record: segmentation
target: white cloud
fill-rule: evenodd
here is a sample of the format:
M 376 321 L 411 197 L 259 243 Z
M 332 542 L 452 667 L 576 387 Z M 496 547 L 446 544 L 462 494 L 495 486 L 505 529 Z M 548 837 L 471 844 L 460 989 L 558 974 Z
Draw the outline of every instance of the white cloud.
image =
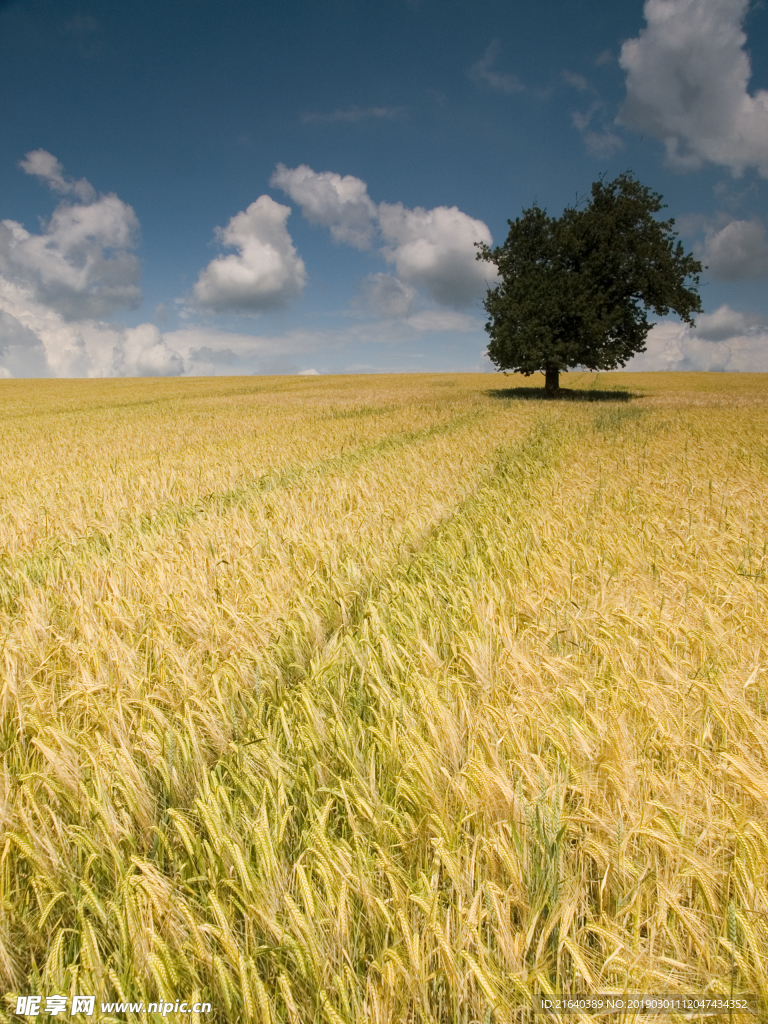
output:
M 747 167 L 755 167 L 764 177 L 768 177 L 768 90 L 749 94 L 750 60 L 744 49 L 746 38 L 741 26 L 748 7 L 748 0 L 646 0 L 644 11 L 647 24 L 638 37 L 623 43 L 619 62 L 626 75 L 627 96 L 620 114 L 620 122 L 636 131 L 650 134 L 664 141 L 669 163 L 682 169 L 696 169 L 706 160 L 729 168 L 738 175 Z
M 626 366 L 627 371 L 721 371 L 768 372 L 768 330 L 763 317 L 738 312 L 725 305 L 711 314 L 698 316 L 695 328 L 691 328 L 684 324 L 667 321 L 654 325 L 647 339 L 646 352 L 634 357 Z
M 45 349 L 40 340 L 34 332 L 4 310 L 0 310 L 0 378 L 21 377 L 46 377 L 52 374 L 48 365 Z
M 719 230 L 708 229 L 701 258 L 716 279 L 727 281 L 758 280 L 768 277 L 768 241 L 764 224 L 758 220 L 733 220 Z
M 381 273 L 371 274 L 364 278 L 360 284 L 360 291 L 362 300 L 372 312 L 388 317 L 405 317 L 412 309 L 417 297 L 417 291 L 391 274 Z
M 107 353 L 98 344 L 87 351 L 85 335 L 80 324 L 65 321 L 59 313 L 37 300 L 30 288 L 14 283 L 0 277 L 0 307 L 5 315 L 3 326 L 7 337 L 14 336 L 14 340 L 22 337 L 32 359 L 37 365 L 43 358 L 46 371 L 43 375 L 64 376 L 101 376 L 106 374 L 100 371 L 103 365 L 111 365 L 113 358 L 112 345 L 107 343 Z
M 581 74 L 563 70 L 562 75 L 563 79 L 570 85 L 580 91 L 585 91 L 589 89 L 589 84 L 586 78 Z
M 311 376 L 320 375 L 318 370 L 312 368 L 299 371 L 299 376 Z
M 754 336 L 763 334 L 762 328 L 765 323 L 765 319 L 762 315 L 745 313 L 731 309 L 727 304 L 723 304 L 712 314 L 698 314 L 695 327 L 691 331 L 692 335 L 708 341 L 718 342 L 748 335 Z
M 500 46 L 497 40 L 489 45 L 484 54 L 470 69 L 468 74 L 471 80 L 483 83 L 495 91 L 510 94 L 524 92 L 526 87 L 514 74 L 501 73 L 493 69 L 499 53 Z
M 101 322 L 97 318 L 138 303 L 140 263 L 128 250 L 136 244 L 139 224 L 132 209 L 115 195 L 97 196 L 88 182 L 67 179 L 59 162 L 43 149 L 28 153 L 21 167 L 70 200 L 61 202 L 40 234 L 31 233 L 14 220 L 0 222 L 0 376 L 97 377 L 123 375 L 179 374 L 184 370 L 183 360 L 166 343 L 156 327 L 146 324 L 130 329 Z
M 96 193 L 92 185 L 85 179 L 74 180 L 70 178 L 65 178 L 62 165 L 54 156 L 45 150 L 39 149 L 27 153 L 19 165 L 26 173 L 37 177 L 55 192 L 65 195 L 73 195 L 86 203 L 92 203 L 96 197 Z
M 573 125 L 581 132 L 585 132 L 588 129 L 594 115 L 604 105 L 599 101 L 593 101 L 587 111 L 574 111 L 571 116 Z
M 342 176 L 330 171 L 316 173 L 307 164 L 291 169 L 279 163 L 270 181 L 270 185 L 281 189 L 300 205 L 304 216 L 311 223 L 329 228 L 334 239 L 362 250 L 370 246 L 375 224 L 376 207 L 368 195 L 366 183 L 351 175 Z
M 285 225 L 291 208 L 277 203 L 267 195 L 262 195 L 245 210 L 232 217 L 226 227 L 216 229 L 216 236 L 223 245 L 239 249 L 238 253 L 216 258 L 201 272 L 194 288 L 194 296 L 198 303 L 219 312 L 259 311 L 282 308 L 299 296 L 306 282 L 306 273 L 303 261 L 298 255 Z
M 400 203 L 393 204 L 381 203 L 379 207 L 379 224 L 385 242 L 384 257 L 395 266 L 398 277 L 407 284 L 425 287 L 432 298 L 442 305 L 458 308 L 485 294 L 490 278 L 489 265 L 476 260 L 475 242 L 492 243 L 490 231 L 483 222 L 472 218 L 455 207 L 439 207 L 429 210 L 418 207 L 409 210 Z
M 184 373 L 184 362 L 179 353 L 170 348 L 158 328 L 151 324 L 144 324 L 134 328 L 125 330 L 122 339 L 122 376 L 174 376 Z
M 6 280 L 31 291 L 35 299 L 71 320 L 109 315 L 120 308 L 137 306 L 140 298 L 138 283 L 141 268 L 138 259 L 129 250 L 136 245 L 139 226 L 134 211 L 114 194 L 97 197 L 88 182 L 66 182 L 59 162 L 42 149 L 28 153 L 21 167 L 50 185 L 56 191 L 80 197 L 81 203 L 61 202 L 40 234 L 31 233 L 13 219 L 0 222 L 0 274 Z
M 416 297 L 413 286 L 424 287 L 432 299 L 442 305 L 459 308 L 484 295 L 490 278 L 488 265 L 477 261 L 475 243 L 481 241 L 491 245 L 491 235 L 484 222 L 472 218 L 455 207 L 407 208 L 402 203 L 377 205 L 369 198 L 366 182 L 350 175 L 343 177 L 333 172 L 315 172 L 305 164 L 292 170 L 279 163 L 270 183 L 282 189 L 301 205 L 303 214 L 310 222 L 327 226 L 336 240 L 362 249 L 370 247 L 377 227 L 384 244 L 381 255 L 395 265 L 396 277 L 382 273 L 370 275 L 361 282 L 361 291 L 371 308 L 386 316 L 404 316 L 411 310 Z
M 146 324 L 130 329 L 89 319 L 68 322 L 54 309 L 37 300 L 30 289 L 0 278 L 0 366 L 14 376 L 90 377 L 176 375 L 185 371 L 184 361 L 178 352 L 174 351 L 154 325 Z

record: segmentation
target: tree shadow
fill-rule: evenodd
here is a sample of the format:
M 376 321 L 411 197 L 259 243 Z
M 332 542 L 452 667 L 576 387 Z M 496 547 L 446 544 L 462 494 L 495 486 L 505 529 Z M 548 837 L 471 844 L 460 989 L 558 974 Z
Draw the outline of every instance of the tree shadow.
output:
M 561 388 L 555 393 L 546 393 L 544 388 L 528 387 L 517 387 L 508 389 L 490 390 L 483 392 L 490 397 L 500 399 L 518 399 L 534 401 L 606 402 L 628 402 L 632 399 L 644 397 L 642 393 L 620 390 L 577 389 Z

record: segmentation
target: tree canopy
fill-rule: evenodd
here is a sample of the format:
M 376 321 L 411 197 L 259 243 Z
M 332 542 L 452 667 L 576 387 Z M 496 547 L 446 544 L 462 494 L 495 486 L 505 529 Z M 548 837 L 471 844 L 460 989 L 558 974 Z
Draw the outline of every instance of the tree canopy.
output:
M 637 181 L 629 171 L 610 182 L 598 181 L 591 186 L 591 199 L 585 205 L 568 208 L 556 219 L 535 205 L 512 222 L 505 244 L 494 249 L 480 243 L 477 258 L 495 264 L 501 281 L 488 291 L 484 306 L 490 317 L 485 327 L 490 336 L 488 355 L 498 369 L 529 375 L 544 371 L 547 392 L 557 392 L 560 372 L 579 365 L 595 371 L 621 368 L 634 354 L 645 351 L 645 340 L 649 331 L 648 310 L 661 317 L 673 311 L 693 326 L 692 314 L 702 310 L 697 287 L 702 266 L 677 240 L 673 218 L 662 222 L 653 216 L 665 208 L 662 197 Z

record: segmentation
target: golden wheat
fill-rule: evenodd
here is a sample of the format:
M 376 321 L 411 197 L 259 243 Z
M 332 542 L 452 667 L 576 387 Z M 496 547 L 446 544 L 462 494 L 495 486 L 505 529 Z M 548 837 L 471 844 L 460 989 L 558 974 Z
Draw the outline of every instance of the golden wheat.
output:
M 532 381 L 482 376 L 157 381 L 0 382 L 0 418 L 7 443 L 0 486 L 0 713 L 0 979 L 7 994 L 0 1019 L 10 1020 L 17 994 L 94 992 L 99 1002 L 210 1000 L 215 1021 L 448 1022 L 533 1021 L 533 998 L 548 993 L 768 994 L 768 382 L 760 375 L 571 374 L 564 381 L 571 401 L 530 401 Z

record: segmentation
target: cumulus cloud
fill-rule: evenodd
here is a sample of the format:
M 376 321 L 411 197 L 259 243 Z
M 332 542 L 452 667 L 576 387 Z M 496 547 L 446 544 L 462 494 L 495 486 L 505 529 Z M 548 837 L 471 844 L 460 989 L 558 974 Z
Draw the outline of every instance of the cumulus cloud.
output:
M 285 225 L 291 208 L 277 203 L 267 195 L 262 195 L 245 210 L 232 217 L 226 227 L 216 229 L 216 237 L 224 246 L 236 248 L 239 252 L 213 259 L 200 274 L 194 288 L 194 296 L 199 304 L 219 312 L 254 312 L 281 308 L 300 295 L 307 279 L 303 261 L 298 255 Z
M 374 273 L 364 278 L 360 285 L 360 299 L 356 301 L 356 305 L 365 305 L 373 312 L 388 317 L 405 317 L 412 309 L 417 297 L 416 290 L 391 274 L 383 273 Z
M 768 372 L 768 333 L 764 317 L 740 312 L 723 305 L 713 313 L 698 316 L 695 328 L 691 328 L 684 324 L 667 321 L 654 325 L 649 334 L 646 345 L 646 352 L 636 356 L 627 364 L 627 371 L 719 371 Z
M 335 240 L 362 250 L 370 246 L 376 218 L 376 207 L 368 195 L 366 183 L 351 175 L 342 176 L 330 171 L 316 173 L 307 164 L 291 169 L 279 163 L 270 181 L 270 185 L 281 189 L 300 206 L 303 214 L 310 223 L 327 227 Z
M 561 75 L 565 81 L 574 88 L 580 91 L 585 91 L 589 89 L 589 84 L 586 78 L 581 74 L 564 70 Z
M 498 57 L 500 48 L 499 41 L 495 40 L 487 48 L 484 54 L 470 69 L 468 73 L 471 80 L 482 83 L 495 91 L 510 94 L 519 93 L 525 91 L 526 87 L 515 75 L 496 71 L 493 67 Z
M 757 314 L 751 314 L 731 309 L 728 304 L 724 304 L 711 314 L 700 314 L 697 318 L 695 327 L 691 329 L 692 336 L 709 341 L 717 342 L 748 335 L 763 334 L 762 328 L 765 323 L 765 318 Z
M 5 311 L 0 309 L 0 378 L 23 377 L 46 377 L 52 375 L 48 365 L 45 348 L 35 333 Z
M 492 239 L 485 222 L 472 218 L 455 207 L 439 207 L 429 210 L 418 207 L 409 210 L 400 203 L 393 204 L 381 203 L 379 207 L 379 224 L 385 243 L 383 252 L 386 259 L 395 265 L 398 278 L 406 284 L 424 286 L 432 298 L 442 305 L 456 308 L 464 306 L 485 293 L 489 279 L 488 264 L 477 261 L 475 243 L 479 241 L 491 245 Z
M 133 210 L 114 195 L 99 196 L 85 179 L 74 181 L 66 176 L 59 161 L 45 150 L 34 150 L 21 163 L 21 168 L 64 197 L 39 235 L 30 232 L 12 219 L 0 222 L 0 377 L 81 377 L 171 375 L 185 371 L 182 357 L 170 348 L 156 327 L 148 323 L 132 329 L 105 323 L 98 319 L 124 306 L 135 306 L 141 298 L 137 283 L 141 266 L 130 250 L 136 243 L 139 225 Z
M 438 304 L 459 308 L 484 295 L 490 278 L 488 265 L 476 261 L 476 242 L 492 243 L 491 235 L 484 222 L 472 218 L 455 207 L 407 208 L 401 203 L 374 203 L 368 194 L 366 182 L 351 175 L 343 177 L 333 172 L 316 172 L 304 164 L 292 170 L 279 163 L 270 183 L 282 189 L 301 206 L 304 216 L 312 223 L 326 226 L 336 240 L 363 249 L 371 247 L 378 230 L 385 260 L 395 266 L 396 276 L 381 273 L 369 275 L 361 284 L 361 295 L 372 310 L 386 316 L 405 316 L 410 312 L 416 299 L 415 287 L 423 287 Z
M 738 175 L 747 167 L 755 167 L 764 177 L 768 177 L 768 90 L 759 90 L 753 95 L 747 90 L 752 67 L 744 46 L 746 39 L 742 26 L 749 0 L 646 0 L 644 10 L 646 25 L 637 38 L 624 42 L 618 62 L 626 74 L 627 96 L 620 113 L 620 122 L 636 131 L 651 134 L 664 142 L 669 163 L 681 169 L 697 169 L 706 160 L 729 168 Z
M 65 176 L 61 163 L 51 154 L 45 150 L 39 149 L 27 153 L 19 165 L 26 173 L 37 177 L 52 190 L 62 195 L 73 195 L 84 202 L 91 203 L 96 197 L 96 193 L 92 185 L 85 179 L 75 180 Z
M 158 328 L 151 324 L 144 324 L 134 328 L 127 329 L 123 332 L 122 343 L 122 364 L 120 368 L 123 376 L 175 376 L 184 373 L 184 363 L 182 357 L 168 345 Z
M 719 230 L 708 229 L 701 257 L 714 278 L 725 281 L 758 280 L 768 277 L 768 241 L 764 224 L 758 220 L 732 220 Z
M 37 301 L 47 305 L 68 320 L 106 316 L 121 308 L 137 306 L 140 299 L 140 263 L 131 250 L 137 243 L 139 225 L 133 209 L 113 194 L 97 197 L 87 181 L 69 182 L 64 178 L 60 163 L 44 150 L 29 152 L 22 164 L 24 170 L 45 182 L 55 191 L 82 199 L 78 204 L 63 199 L 40 234 L 29 232 L 18 222 L 4 219 L 0 224 L 0 274 L 5 279 L 29 290 Z
M 87 377 L 176 375 L 185 371 L 183 358 L 170 347 L 155 325 L 144 324 L 132 329 L 91 319 L 67 321 L 54 309 L 37 300 L 30 290 L 0 277 L 0 370 L 5 369 L 6 375 L 26 377 L 50 376 L 63 377 Z

